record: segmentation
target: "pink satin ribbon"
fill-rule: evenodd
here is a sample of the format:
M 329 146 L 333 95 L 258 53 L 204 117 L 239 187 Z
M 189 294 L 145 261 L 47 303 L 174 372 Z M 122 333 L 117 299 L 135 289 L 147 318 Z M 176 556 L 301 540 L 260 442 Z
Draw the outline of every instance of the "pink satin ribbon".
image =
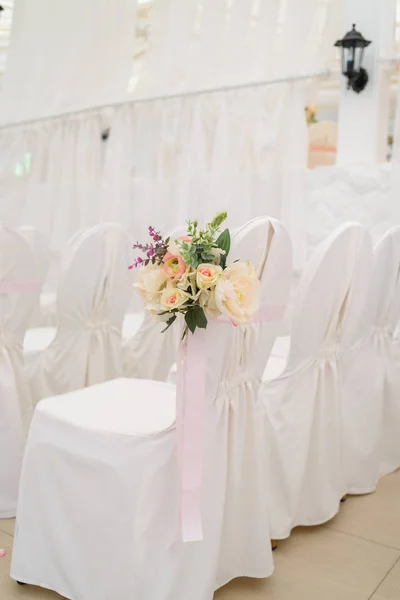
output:
M 179 493 L 181 533 L 183 542 L 201 541 L 203 537 L 202 518 L 201 510 L 204 444 L 206 381 L 206 329 L 197 329 L 195 334 L 187 333 L 186 349 L 183 342 L 179 348 L 177 370 L 177 408 L 176 413 L 177 447 L 179 474 Z M 263 305 L 252 322 L 266 322 L 279 321 L 284 317 L 285 306 Z M 218 318 L 221 322 L 231 323 L 228 319 Z
M 37 290 L 39 286 L 39 283 L 34 281 L 21 282 L 5 281 L 0 282 L 0 294 L 21 293 L 27 293 L 32 292 Z
M 311 145 L 309 147 L 309 151 L 314 152 L 321 152 L 336 153 L 337 150 L 335 146 L 312 145 Z

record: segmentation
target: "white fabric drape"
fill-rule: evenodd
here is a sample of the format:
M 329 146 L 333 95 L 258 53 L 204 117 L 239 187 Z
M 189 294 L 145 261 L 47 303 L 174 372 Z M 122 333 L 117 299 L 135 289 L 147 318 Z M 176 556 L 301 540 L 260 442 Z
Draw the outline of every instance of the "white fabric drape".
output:
M 135 36 L 136 0 L 70 0 L 66 3 L 62 0 L 19 0 L 15 2 L 10 44 L 0 100 L 1 123 L 6 123 L 36 118 L 124 99 L 127 93 L 131 70 Z
M 280 219 L 290 232 L 294 246 L 295 266 L 301 266 L 305 255 L 302 207 L 307 140 L 304 113 L 308 80 L 255 87 L 250 83 L 315 73 L 327 64 L 341 0 L 306 0 L 299 5 L 295 0 L 280 2 L 209 0 L 155 0 L 150 35 L 150 42 L 136 94 L 136 99 L 209 89 L 213 87 L 249 85 L 244 89 L 131 103 L 12 128 L 0 130 L 0 217 L 15 225 L 26 223 L 38 227 L 51 238 L 52 250 L 58 250 L 75 230 L 108 219 L 117 220 L 139 237 L 149 222 L 165 230 L 191 215 L 208 218 L 217 208 L 229 210 L 231 227 L 248 218 L 267 213 Z M 108 96 L 99 89 L 96 99 L 83 89 L 87 103 L 98 104 Z M 37 100 L 48 90 L 41 78 L 36 77 Z M 102 81 L 108 78 L 107 89 L 120 89 L 112 77 L 102 70 Z M 66 72 L 62 83 L 73 89 L 71 73 Z M 108 142 L 102 142 L 101 133 L 111 125 Z M 10 77 L 19 72 L 10 55 Z M 83 58 L 77 72 L 83 74 L 89 52 Z M 71 106 L 71 93 L 65 91 L 65 106 Z M 55 48 L 54 61 L 59 63 L 62 51 Z M 8 105 L 14 102 L 4 86 Z M 49 100 L 40 105 L 49 114 Z M 120 17 L 125 2 L 117 3 Z M 96 4 L 96 10 L 103 20 L 101 7 Z M 29 87 L 20 96 L 30 97 Z M 125 24 L 121 34 L 123 40 L 126 29 Z M 98 58 L 91 65 L 100 65 Z
M 20 234 L 5 227 L 0 224 L 0 456 L 0 518 L 15 517 L 18 486 L 25 437 L 28 430 L 32 414 L 32 400 L 26 375 L 23 366 L 22 345 L 25 332 L 39 294 L 38 275 L 34 258 L 27 243 Z
M 0 217 L 10 225 L 17 226 L 21 224 L 33 226 L 47 235 L 53 250 L 59 251 L 74 232 L 97 223 L 100 219 L 100 182 L 102 162 L 102 148 L 101 133 L 104 127 L 104 117 L 102 113 L 96 112 L 86 116 L 76 115 L 62 119 L 37 123 L 28 128 L 22 127 L 0 130 Z
M 139 95 L 161 95 L 175 91 L 197 90 L 288 76 L 325 68 L 331 54 L 332 41 L 338 30 L 341 0 L 286 0 L 279 1 L 248 0 L 155 0 L 152 26 L 151 47 L 146 58 L 142 77 L 137 90 Z
M 53 250 L 59 251 L 74 231 L 104 220 L 117 220 L 130 230 L 136 239 L 144 235 L 149 222 L 166 231 L 178 220 L 182 222 L 194 214 L 206 220 L 218 208 L 228 208 L 232 228 L 244 220 L 265 213 L 282 219 L 289 227 L 296 248 L 302 253 L 301 207 L 303 172 L 302 163 L 306 160 L 305 129 L 303 114 L 305 86 L 302 82 L 160 102 L 129 104 L 114 110 L 110 121 L 105 111 L 34 124 L 31 129 L 21 128 L 0 131 L 0 216 L 10 224 L 29 223 L 50 236 Z M 106 145 L 101 140 L 101 132 L 111 121 L 111 135 Z
M 217 209 L 228 209 L 230 226 L 234 227 L 244 220 L 266 213 L 288 222 L 297 242 L 296 247 L 301 246 L 302 236 L 298 227 L 301 211 L 295 208 L 301 201 L 302 163 L 306 161 L 305 128 L 303 115 L 305 85 L 301 82 L 258 88 L 125 106 L 115 111 L 111 126 L 111 135 L 106 152 L 102 218 L 130 223 L 135 238 L 143 234 L 148 222 L 169 230 L 177 220 L 183 222 L 194 214 L 205 221 Z

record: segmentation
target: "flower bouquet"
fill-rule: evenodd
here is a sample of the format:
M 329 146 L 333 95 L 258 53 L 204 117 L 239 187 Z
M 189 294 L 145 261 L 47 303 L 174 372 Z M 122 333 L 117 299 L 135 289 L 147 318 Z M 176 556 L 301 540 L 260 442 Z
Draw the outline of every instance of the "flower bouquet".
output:
M 201 230 L 197 220 L 187 221 L 187 235 L 175 239 L 165 238 L 151 226 L 148 230 L 151 241 L 146 244 L 136 243 L 133 248 L 141 251 L 143 256 L 139 256 L 129 268 L 139 268 L 136 287 L 144 303 L 145 308 L 157 319 L 166 321 L 165 331 L 172 325 L 179 315 L 183 315 L 185 322 L 184 336 L 189 329 L 192 333 L 198 328 L 207 328 L 208 319 L 218 318 L 222 316 L 228 319 L 235 325 L 246 323 L 252 320 L 259 307 L 260 284 L 253 266 L 247 261 L 236 261 L 228 266 L 231 238 L 229 230 L 220 231 L 221 226 L 227 217 L 227 212 L 220 212 Z

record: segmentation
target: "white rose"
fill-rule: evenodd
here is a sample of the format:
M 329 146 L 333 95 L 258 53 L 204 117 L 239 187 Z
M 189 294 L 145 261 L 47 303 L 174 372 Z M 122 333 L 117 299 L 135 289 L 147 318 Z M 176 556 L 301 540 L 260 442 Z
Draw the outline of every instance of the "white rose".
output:
M 218 310 L 235 324 L 250 322 L 258 310 L 259 306 L 260 288 L 260 283 L 255 275 L 255 271 L 250 263 L 241 261 L 235 263 L 223 271 L 222 275 L 218 281 L 215 290 L 215 299 Z
M 221 255 L 225 255 L 225 251 L 219 248 L 212 248 L 210 252 L 214 257 L 213 264 L 219 265 L 221 261 Z
M 203 309 L 205 313 L 208 318 L 215 318 L 219 316 L 219 311 L 216 302 L 215 294 L 215 290 L 202 289 L 198 295 L 198 303 Z
M 164 289 L 161 295 L 160 302 L 163 309 L 170 311 L 180 307 L 184 304 L 190 299 L 190 295 L 186 292 L 174 286 L 169 286 Z
M 195 295 L 197 291 L 196 286 L 196 271 L 191 267 L 187 267 L 185 272 L 176 283 L 177 287 L 185 291 L 189 290 L 193 292 L 193 295 Z
M 209 263 L 202 263 L 197 268 L 196 281 L 198 289 L 209 289 L 215 286 L 222 273 L 222 269 L 220 266 Z
M 157 265 L 150 264 L 145 267 L 141 267 L 138 271 L 138 280 L 134 285 L 144 303 L 147 310 L 160 310 L 160 298 L 162 289 L 166 286 L 167 277 L 161 268 Z

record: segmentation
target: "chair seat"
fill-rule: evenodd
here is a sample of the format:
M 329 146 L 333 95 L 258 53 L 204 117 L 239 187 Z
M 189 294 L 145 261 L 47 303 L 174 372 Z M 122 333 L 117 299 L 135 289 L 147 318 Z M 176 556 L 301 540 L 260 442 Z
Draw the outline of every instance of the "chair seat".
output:
M 45 399 L 38 404 L 37 411 L 80 428 L 93 430 L 98 432 L 149 437 L 171 428 L 175 422 L 175 409 L 176 389 L 174 385 L 160 382 L 145 380 L 125 379 L 121 378 L 65 394 Z

